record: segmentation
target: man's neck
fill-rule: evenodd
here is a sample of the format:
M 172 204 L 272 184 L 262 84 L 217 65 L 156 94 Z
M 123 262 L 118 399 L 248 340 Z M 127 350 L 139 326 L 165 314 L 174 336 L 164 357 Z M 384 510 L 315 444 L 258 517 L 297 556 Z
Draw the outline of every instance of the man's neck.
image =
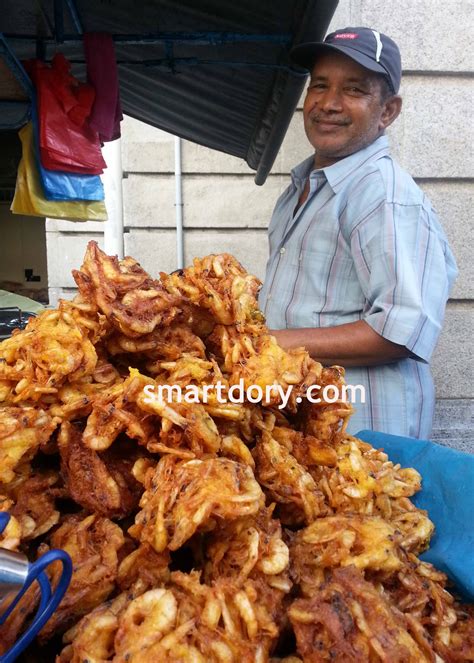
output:
M 328 167 L 352 155 L 365 149 L 371 145 L 382 136 L 385 132 L 382 130 L 372 141 L 347 154 L 334 156 L 326 155 L 322 155 L 315 152 L 314 163 L 314 168 L 319 169 Z

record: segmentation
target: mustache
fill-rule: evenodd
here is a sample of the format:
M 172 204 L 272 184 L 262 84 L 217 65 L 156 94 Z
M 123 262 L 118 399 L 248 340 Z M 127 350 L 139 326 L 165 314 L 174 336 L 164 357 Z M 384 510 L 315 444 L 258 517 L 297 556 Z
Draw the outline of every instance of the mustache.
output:
M 349 124 L 350 120 L 345 118 L 341 119 L 334 119 L 325 115 L 315 113 L 310 116 L 311 121 L 316 123 L 320 122 L 333 124 L 339 126 L 344 126 Z

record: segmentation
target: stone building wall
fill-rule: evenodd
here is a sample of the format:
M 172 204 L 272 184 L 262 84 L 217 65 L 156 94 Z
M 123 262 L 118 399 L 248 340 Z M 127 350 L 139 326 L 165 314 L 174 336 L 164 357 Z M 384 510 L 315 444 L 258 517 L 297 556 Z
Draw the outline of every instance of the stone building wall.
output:
M 438 212 L 457 258 L 460 274 L 448 306 L 444 328 L 433 362 L 437 394 L 434 440 L 474 451 L 473 415 L 474 395 L 473 341 L 474 317 L 474 265 L 471 257 L 474 235 L 472 215 L 473 142 L 472 128 L 473 72 L 469 34 L 472 27 L 468 0 L 401 0 L 389 4 L 381 0 L 341 0 L 331 25 L 333 29 L 350 25 L 368 25 L 393 37 L 401 49 L 404 73 L 401 92 L 404 102 L 402 114 L 389 133 L 394 154 L 427 193 Z M 183 141 L 182 155 L 185 244 L 185 261 L 212 252 L 232 252 L 251 271 L 262 278 L 267 255 L 266 229 L 274 202 L 287 185 L 289 169 L 311 153 L 302 126 L 301 106 L 296 112 L 278 157 L 264 187 L 254 185 L 252 171 L 238 159 Z M 174 185 L 174 140 L 172 136 L 127 117 L 123 125 L 122 143 L 125 239 L 125 253 L 135 257 L 151 274 L 176 269 Z M 47 225 L 48 267 L 51 302 L 74 293 L 70 268 L 80 264 L 87 241 L 93 237 L 102 243 L 102 226 L 98 223 L 75 224 L 48 220 Z

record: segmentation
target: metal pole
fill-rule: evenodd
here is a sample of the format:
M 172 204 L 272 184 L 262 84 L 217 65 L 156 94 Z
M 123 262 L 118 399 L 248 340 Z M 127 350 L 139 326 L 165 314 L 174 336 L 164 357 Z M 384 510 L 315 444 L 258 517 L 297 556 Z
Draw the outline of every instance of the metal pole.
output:
M 177 269 L 182 269 L 184 266 L 184 242 L 183 219 L 182 181 L 181 158 L 181 140 L 179 137 L 175 137 L 174 143 L 175 151 L 175 186 L 176 230 L 177 264 Z
M 108 218 L 104 225 L 104 250 L 109 255 L 117 255 L 121 260 L 124 256 L 123 217 L 123 192 L 122 185 L 123 175 L 121 153 L 121 138 L 117 140 L 105 143 L 102 151 L 107 167 L 102 176 L 105 195 L 105 202 L 107 210 Z

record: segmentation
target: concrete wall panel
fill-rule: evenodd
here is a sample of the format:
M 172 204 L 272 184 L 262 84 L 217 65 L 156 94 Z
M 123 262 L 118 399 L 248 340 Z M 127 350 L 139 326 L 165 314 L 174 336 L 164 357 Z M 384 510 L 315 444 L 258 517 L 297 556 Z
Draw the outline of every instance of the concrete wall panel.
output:
M 473 334 L 474 326 L 474 309 L 469 303 L 464 304 L 448 304 L 443 328 L 438 345 L 433 356 L 432 364 L 437 396 L 439 398 L 474 398 L 474 364 L 473 360 L 474 352 Z
M 473 33 L 472 4 L 466 0 L 416 0 L 399 0 L 395 2 L 375 2 L 371 0 L 361 0 L 359 6 L 359 22 L 355 24 L 369 26 L 392 37 L 400 47 L 403 70 L 419 70 L 453 72 L 472 70 L 472 62 L 467 35 Z
M 420 181 L 419 184 L 428 196 L 437 212 L 447 236 L 459 268 L 459 275 L 451 294 L 452 299 L 474 299 L 474 263 L 472 259 L 472 248 L 474 244 L 474 224 L 473 220 L 474 194 L 474 189 L 471 183 L 455 181 L 432 181 Z
M 194 257 L 203 257 L 211 253 L 219 253 L 228 252 L 234 254 L 247 270 L 262 278 L 267 254 L 267 242 L 265 230 L 249 230 L 244 233 L 233 231 L 222 231 L 209 229 L 204 232 L 200 230 L 192 230 L 187 232 L 185 238 L 185 265 L 190 264 Z M 160 271 L 170 272 L 177 268 L 175 232 L 171 230 L 145 230 L 135 229 L 125 235 L 125 253 L 137 258 L 142 266 L 153 276 L 157 276 Z
M 270 176 L 263 187 L 257 186 L 251 176 L 213 176 L 184 174 L 182 181 L 183 189 L 183 210 L 184 226 L 188 228 L 231 228 L 242 229 L 255 227 L 267 228 L 275 201 L 289 182 L 289 177 L 285 175 Z M 124 181 L 124 195 L 126 227 L 175 227 L 175 181 L 172 175 L 138 175 L 131 174 Z
M 99 246 L 103 249 L 103 236 L 99 234 L 85 233 L 70 233 L 46 232 L 46 238 L 48 263 L 49 289 L 60 288 L 74 288 L 76 285 L 71 272 L 74 269 L 78 269 L 82 264 L 88 242 L 92 239 L 98 242 Z

